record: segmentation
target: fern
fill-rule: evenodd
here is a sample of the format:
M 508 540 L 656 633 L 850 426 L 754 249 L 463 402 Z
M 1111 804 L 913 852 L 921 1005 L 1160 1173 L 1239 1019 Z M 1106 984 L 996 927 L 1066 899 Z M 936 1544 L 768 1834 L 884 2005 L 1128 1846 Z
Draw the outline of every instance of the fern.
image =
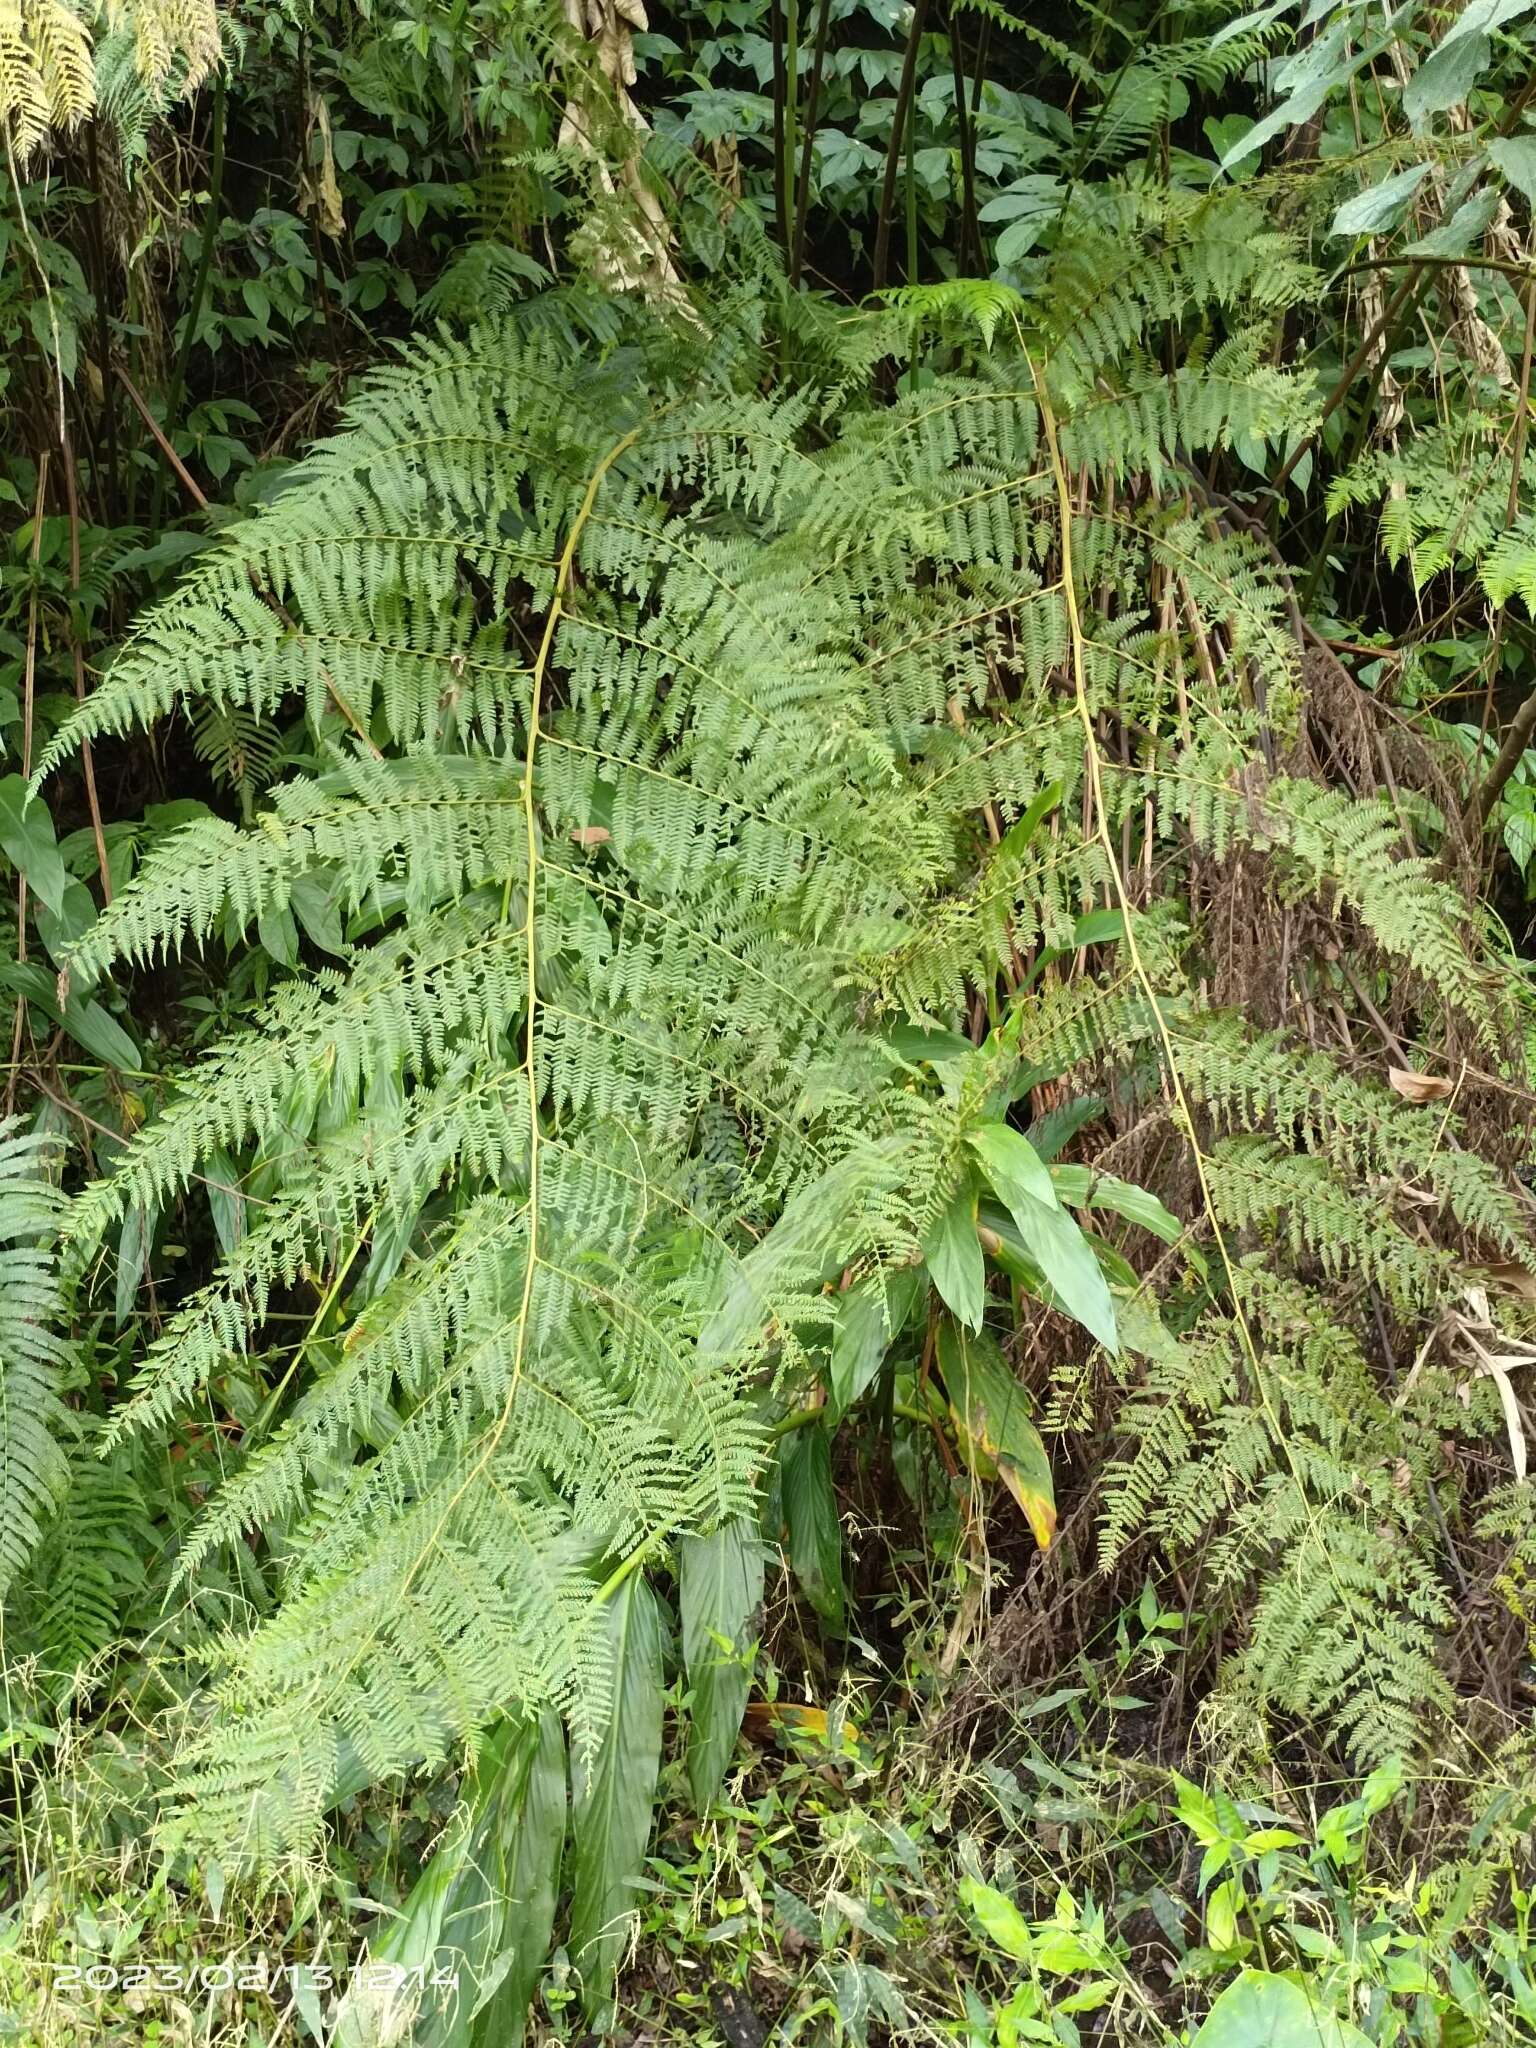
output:
M 175 71 L 182 91 L 192 91 L 220 61 L 220 36 L 214 0 L 8 0 L 0 9 L 0 127 L 18 163 L 25 163 L 53 132 L 68 133 L 90 114 L 98 102 L 98 78 L 91 37 L 92 25 L 100 18 L 110 38 L 121 37 L 131 48 L 133 73 L 141 91 L 158 97 Z M 110 57 L 106 68 L 113 105 L 132 101 L 120 63 Z M 130 103 L 132 123 L 141 117 Z
M 162 708 L 167 646 L 193 647 L 219 704 L 269 711 L 304 677 L 313 717 L 435 754 L 346 755 L 320 778 L 291 780 L 253 831 L 200 821 L 156 851 L 77 951 L 81 973 L 240 933 L 320 883 L 357 940 L 343 962 L 277 991 L 260 1028 L 217 1049 L 70 1221 L 77 1261 L 129 1207 L 174 1200 L 214 1153 L 248 1159 L 263 1211 L 216 1281 L 173 1316 L 115 1427 L 162 1427 L 232 1354 L 259 1346 L 272 1287 L 317 1269 L 348 1296 L 344 1343 L 319 1326 L 295 1357 L 302 1392 L 212 1506 L 183 1569 L 253 1529 L 290 1529 L 283 1611 L 244 1645 L 206 1768 L 209 1808 L 234 1825 L 299 1721 L 313 1755 L 348 1740 L 375 1774 L 434 1757 L 508 1698 L 561 1704 L 585 1728 L 601 1725 L 606 1680 L 596 1582 L 613 1563 L 744 1509 L 759 1437 L 740 1377 L 814 1292 L 827 1256 L 916 1240 L 878 1151 L 857 1163 L 903 1108 L 859 1027 L 856 984 L 955 871 L 957 794 L 920 770 L 929 746 L 950 754 L 943 670 L 903 710 L 918 726 L 895 746 L 882 666 L 858 667 L 860 593 L 907 580 L 894 532 L 855 570 L 834 550 L 809 592 L 799 564 L 844 500 L 845 450 L 816 465 L 794 446 L 806 406 L 695 398 L 642 418 L 602 372 L 576 392 L 539 345 L 490 336 L 424 347 L 410 370 L 384 375 L 279 506 L 232 536 L 131 642 L 78 726 L 103 731 Z M 951 547 L 967 492 L 925 406 L 884 425 L 876 472 L 924 477 L 927 545 Z M 717 1104 L 743 1133 L 740 1171 L 722 1179 L 690 1158 L 695 1129 Z M 819 1218 L 805 1242 L 780 1234 L 774 1264 L 739 1261 L 761 1219 L 808 1199 Z M 532 654 L 486 621 L 530 583 L 545 609 Z M 350 1476 L 316 1521 L 315 1482 L 340 1460 Z M 980 419 L 1007 417 L 1016 400 L 959 391 Z
M 64 1203 L 47 1171 L 47 1140 L 23 1133 L 14 1119 L 0 1121 L 0 1354 L 0 1598 L 4 1598 L 29 1557 L 58 1498 L 67 1491 L 68 1466 L 60 1443 L 70 1432 L 70 1418 L 59 1397 L 69 1354 L 58 1329 L 64 1311 L 53 1251 Z
M 7 1642 L 12 1659 L 35 1658 L 39 1682 L 48 1695 L 62 1702 L 73 1691 L 92 1691 L 103 1658 L 117 1640 L 145 1583 L 145 1558 L 154 1546 L 142 1489 L 126 1452 L 101 1457 L 100 1431 L 82 1427 L 59 1503 L 14 1600 L 25 1626 Z
M 1132 1334 L 1148 1361 L 1145 1379 L 1120 1414 L 1125 1449 L 1106 1471 L 1100 1554 L 1111 1565 L 1140 1537 L 1151 1535 L 1180 1563 L 1208 1546 L 1207 1568 L 1214 1586 L 1247 1607 L 1246 1642 L 1227 1677 L 1264 1710 L 1321 1720 L 1342 1744 L 1366 1761 L 1413 1749 L 1423 1740 L 1425 1705 L 1450 1703 L 1439 1642 L 1455 1611 L 1434 1567 L 1429 1518 L 1395 1478 L 1423 1454 L 1408 1425 L 1382 1397 L 1358 1349 L 1317 1295 L 1248 1261 L 1239 1271 L 1241 1308 L 1263 1363 L 1252 1367 L 1231 1315 L 1210 1314 L 1183 1340 L 1150 1321 Z
M 1237 1262 L 1170 1251 L 1184 1278 L 1140 1339 L 1154 1375 L 1127 1412 L 1108 1505 L 1106 1561 L 1145 1535 L 1175 1550 L 1208 1537 L 1227 1598 L 1252 1601 L 1248 1672 L 1272 1705 L 1360 1739 L 1367 1696 L 1398 1697 L 1357 1624 L 1365 1571 L 1391 1581 L 1397 1668 L 1427 1686 L 1440 1622 L 1422 1516 L 1384 1501 L 1367 1531 L 1344 1477 L 1359 1441 L 1337 1387 L 1389 1427 L 1357 1348 L 1308 1322 L 1316 1296 L 1429 1310 L 1461 1284 L 1458 1248 L 1413 1228 L 1410 1185 L 1460 1232 L 1519 1257 L 1527 1235 L 1503 1185 L 1366 1084 L 1208 1013 L 1201 920 L 1172 896 L 1137 909 L 1099 977 L 1052 971 L 1118 887 L 1105 836 L 1136 864 L 1252 862 L 1272 897 L 1351 917 L 1432 1001 L 1484 1028 L 1498 1001 L 1474 972 L 1459 896 L 1403 846 L 1395 818 L 1282 768 L 1306 702 L 1286 583 L 1252 536 L 1213 531 L 1186 489 L 1190 452 L 1306 428 L 1313 387 L 1267 367 L 1254 332 L 1309 282 L 1242 195 L 1150 198 L 1118 189 L 1095 199 L 1096 242 L 1049 260 L 1038 294 L 915 293 L 840 338 L 807 315 L 801 339 L 835 393 L 790 382 L 765 398 L 749 323 L 627 315 L 573 355 L 572 330 L 533 313 L 416 343 L 372 379 L 271 506 L 226 531 L 140 623 L 47 759 L 173 713 L 247 732 L 303 709 L 311 755 L 240 825 L 202 819 L 158 845 L 71 955 L 82 978 L 280 931 L 287 970 L 258 1014 L 197 1060 L 68 1219 L 74 1273 L 130 1212 L 198 1204 L 201 1179 L 239 1183 L 252 1225 L 158 1329 L 108 1438 L 157 1440 L 249 1360 L 260 1390 L 227 1475 L 177 1549 L 176 1597 L 255 1554 L 273 1612 L 230 1641 L 183 1778 L 190 1837 L 271 1850 L 305 1840 L 339 1787 L 438 1760 L 497 1715 L 561 1712 L 590 1759 L 613 1704 L 607 1602 L 672 1544 L 750 1514 L 764 1450 L 762 1389 L 828 1341 L 837 1275 L 912 1264 L 955 1189 L 964 1092 L 898 1058 L 887 1027 L 1005 1009 L 994 1086 L 1091 1062 L 1130 1100 L 1173 1078 L 1209 1123 L 1199 1234 L 1226 1233 Z M 881 405 L 846 401 L 875 353 L 909 342 L 913 319 L 990 321 L 986 360 Z M 1275 1529 L 1316 1555 L 1345 1521 L 1327 1621 L 1277 1569 Z M 1044 392 L 1082 486 L 1066 532 Z M 1112 772 L 1090 773 L 1083 735 L 1097 725 L 1126 737 Z M 271 1311 L 294 1288 L 315 1304 L 297 1338 Z M 1315 1667 L 1285 1649 L 1308 1626 L 1331 1646 Z M 1277 1269 L 1270 1293 L 1243 1254 L 1264 1245 Z M 1168 372 L 1159 338 L 1198 330 Z M 1241 1318 L 1260 1328 L 1261 1387 Z

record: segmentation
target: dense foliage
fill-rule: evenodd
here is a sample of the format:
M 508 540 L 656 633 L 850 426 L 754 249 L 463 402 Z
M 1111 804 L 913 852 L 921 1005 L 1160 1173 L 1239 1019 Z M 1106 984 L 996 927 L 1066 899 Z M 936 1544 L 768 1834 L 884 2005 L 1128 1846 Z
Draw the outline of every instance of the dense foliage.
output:
M 27 2039 L 392 2041 L 905 2042 L 1517 2042 L 1534 2026 L 1528 1366 L 1534 1361 L 1528 866 L 1536 846 L 1536 467 L 1528 451 L 1536 322 L 1536 106 L 1527 5 L 1091 8 L 1025 21 L 997 6 L 713 0 L 652 22 L 630 1 L 374 0 L 370 7 L 32 0 L 0 14 L 5 564 L 0 569 L 5 1098 L 0 1137 L 0 1566 L 8 1753 L 3 1983 Z

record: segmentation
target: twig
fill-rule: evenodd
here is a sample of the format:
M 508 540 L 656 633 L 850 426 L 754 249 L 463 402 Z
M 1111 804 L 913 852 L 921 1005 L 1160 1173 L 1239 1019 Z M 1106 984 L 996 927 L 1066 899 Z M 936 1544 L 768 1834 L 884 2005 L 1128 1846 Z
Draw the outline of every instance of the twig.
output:
M 770 0 L 770 22 L 772 55 L 774 182 L 775 213 L 780 247 L 787 253 L 790 247 L 789 184 L 785 153 L 786 119 L 786 87 L 784 41 L 783 0 Z
M 1477 837 L 1482 833 L 1505 787 L 1518 767 L 1536 729 L 1536 689 L 1521 704 L 1511 720 L 1498 754 L 1488 772 L 1469 799 L 1463 819 L 1470 837 Z
M 104 525 L 115 524 L 120 470 L 117 441 L 117 409 L 111 375 L 111 340 L 108 313 L 107 259 L 101 221 L 104 201 L 100 168 L 97 121 L 93 117 L 86 127 L 87 160 L 91 189 L 91 203 L 86 213 L 88 241 L 93 271 L 93 293 L 96 299 L 97 346 L 102 388 L 102 420 L 106 454 L 105 473 L 99 492 Z
M 1511 476 L 1506 513 L 1506 526 L 1513 526 L 1518 516 L 1522 469 L 1528 433 L 1533 359 L 1533 347 L 1536 343 L 1536 272 L 1532 272 L 1526 290 L 1526 319 L 1518 393 Z
M 186 491 L 200 510 L 207 511 L 210 502 L 177 454 L 159 423 L 155 419 L 146 401 L 127 371 L 122 365 L 116 365 L 117 374 L 139 414 Z
M 975 191 L 974 136 L 967 106 L 963 51 L 957 15 L 952 0 L 949 9 L 949 31 L 955 108 L 961 164 L 962 190 L 962 217 L 958 267 L 964 273 L 969 258 L 979 271 L 981 267 L 981 238 Z
M 1486 270 L 1527 279 L 1536 274 L 1531 263 L 1485 256 L 1439 256 L 1424 254 L 1412 256 L 1401 254 L 1355 260 L 1334 273 L 1335 282 L 1351 275 L 1383 269 L 1399 268 L 1409 265 L 1442 268 Z
M 1303 458 L 1316 444 L 1326 423 L 1346 398 L 1361 370 L 1379 343 L 1385 358 L 1390 334 L 1395 330 L 1400 313 L 1424 276 L 1424 266 L 1416 261 L 1395 289 L 1378 319 L 1368 330 L 1337 380 L 1311 432 L 1301 440 L 1271 480 L 1271 488 L 1278 492 Z

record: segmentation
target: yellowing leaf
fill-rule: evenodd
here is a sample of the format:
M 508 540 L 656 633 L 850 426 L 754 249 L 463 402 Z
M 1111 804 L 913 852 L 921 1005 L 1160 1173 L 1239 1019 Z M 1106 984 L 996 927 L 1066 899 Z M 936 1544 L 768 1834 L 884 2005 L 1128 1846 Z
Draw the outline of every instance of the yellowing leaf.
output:
M 758 1739 L 780 1731 L 803 1734 L 825 1742 L 828 1737 L 828 1714 L 825 1708 L 784 1701 L 754 1700 L 747 1705 L 744 1715 L 744 1724 L 748 1732 Z
M 1010 1370 L 995 1340 L 987 1333 L 972 1333 L 947 1316 L 938 1324 L 937 1353 L 959 1446 L 969 1469 L 979 1478 L 1000 1478 L 1025 1515 L 1041 1549 L 1050 1546 L 1057 1520 L 1052 1477 L 1042 1440 L 1029 1417 L 1027 1395 Z

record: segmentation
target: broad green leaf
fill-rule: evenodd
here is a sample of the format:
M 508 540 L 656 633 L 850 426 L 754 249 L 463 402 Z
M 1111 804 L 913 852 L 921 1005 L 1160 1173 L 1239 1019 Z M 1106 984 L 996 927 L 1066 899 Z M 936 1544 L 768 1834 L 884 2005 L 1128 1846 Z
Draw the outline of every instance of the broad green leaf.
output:
M 1042 821 L 1059 803 L 1063 794 L 1063 784 L 1054 781 L 1038 792 L 1018 819 L 1003 834 L 996 851 L 998 856 L 1016 857 L 1026 851 Z
M 1147 1230 L 1168 1243 L 1175 1243 L 1187 1232 L 1184 1223 L 1167 1209 L 1155 1195 L 1137 1185 L 1082 1165 L 1052 1166 L 1051 1178 L 1060 1201 L 1075 1207 L 1104 1208 Z
M 683 1656 L 692 1701 L 687 1754 L 690 1787 L 696 1807 L 702 1812 L 716 1796 L 738 1734 L 750 1684 L 752 1657 L 764 1583 L 764 1545 L 757 1525 L 743 1517 L 723 1524 L 710 1535 L 685 1537 L 679 1558 L 679 1601 Z
M 1423 237 L 1406 245 L 1403 254 L 1443 257 L 1457 257 L 1470 254 L 1475 246 L 1480 246 L 1483 235 L 1499 208 L 1502 197 L 1495 187 L 1489 186 L 1477 192 L 1454 210 L 1450 217 Z
M 222 1255 L 228 1259 L 245 1234 L 245 1202 L 238 1169 L 225 1151 L 217 1150 L 209 1154 L 205 1162 L 203 1177 L 212 1219 Z
M 133 1041 L 102 1004 L 93 999 L 71 996 L 64 1006 L 62 1016 L 64 1026 L 80 1045 L 107 1065 L 123 1071 L 136 1072 L 141 1066 L 141 1054 Z
M 1103 1948 L 1086 1942 L 1074 1928 L 1048 1922 L 1036 1929 L 1034 1962 L 1040 1971 L 1055 1975 L 1068 1975 L 1101 1967 L 1107 1959 Z
M 1239 1942 L 1238 1915 L 1243 1897 L 1241 1884 L 1235 1879 L 1230 1879 L 1211 1890 L 1206 1900 L 1205 1916 L 1207 1945 L 1220 1953 L 1233 1949 Z
M 1056 1525 L 1053 1481 L 1043 1442 L 1030 1417 L 1028 1399 L 989 1332 L 971 1333 L 950 1318 L 943 1318 L 937 1329 L 937 1357 L 960 1447 L 970 1469 L 980 1477 L 1000 1477 L 1024 1513 L 1041 1548 L 1049 1547 Z
M 1370 2048 L 1365 2036 L 1352 2025 L 1331 2015 L 1312 1991 L 1289 1977 L 1247 1969 L 1219 1996 L 1195 2037 L 1191 2048 Z
M 116 1328 L 121 1329 L 133 1314 L 139 1289 L 147 1269 L 157 1218 L 157 1210 L 135 1202 L 124 1212 L 119 1232 L 114 1291 L 114 1320 Z
M 104 1063 L 125 1071 L 138 1072 L 141 1062 L 138 1047 L 102 1004 L 85 995 L 71 994 L 62 1006 L 58 1000 L 58 980 L 33 962 L 0 961 L 0 985 L 17 993 L 66 1030 L 82 1047 Z
M 1285 97 L 1227 149 L 1220 162 L 1223 171 L 1257 150 L 1282 130 L 1308 120 L 1319 108 L 1330 90 L 1348 81 L 1367 59 L 1369 50 L 1348 48 L 1345 23 L 1336 23 L 1287 63 L 1277 75 L 1277 86 Z
M 661 1626 L 654 1595 L 639 1573 L 632 1572 L 612 1599 L 609 1618 L 609 1646 L 613 1679 L 611 1713 L 594 1756 L 574 1762 L 572 1816 L 573 1857 L 569 1949 L 581 1978 L 583 2011 L 599 2033 L 610 2006 L 615 1971 L 626 1944 L 651 1826 L 661 1747 L 663 1692 Z
M 1026 1137 L 1002 1122 L 978 1124 L 969 1134 L 969 1144 L 991 1186 L 1011 1211 L 1021 1204 L 1035 1203 L 1054 1209 L 1059 1203 L 1050 1173 Z
M 1489 160 L 1507 182 L 1521 192 L 1531 204 L 1536 205 L 1536 136 L 1526 134 L 1495 140 L 1488 145 L 1487 153 Z
M 920 1062 L 938 1063 L 972 1055 L 975 1049 L 969 1040 L 957 1033 L 940 1027 L 930 1028 L 908 1023 L 901 1023 L 891 1027 L 887 1034 L 888 1040 L 900 1058 L 914 1064 Z
M 1291 11 L 1296 0 L 1268 0 L 1268 4 L 1263 5 L 1222 24 L 1209 38 L 1209 48 L 1215 50 L 1234 38 L 1266 26 L 1281 15 Z
M 1088 1982 L 1079 1991 L 1052 2000 L 1052 2010 L 1056 2013 L 1071 2013 L 1097 2010 L 1107 2003 L 1121 1987 L 1114 1978 L 1100 1978 Z
M 472 2016 L 471 2048 L 519 2048 L 533 1996 L 549 1952 L 554 1923 L 569 1804 L 565 1737 L 558 1714 L 548 1709 L 540 1718 L 538 1742 L 530 1762 L 521 1806 L 509 1851 L 504 1851 L 500 1871 L 504 1915 L 495 1965 L 502 1973 L 492 1989 L 488 1982 L 481 1994 L 485 2001 Z
M 1018 1961 L 1028 1961 L 1033 1944 L 1030 1928 L 1014 1904 L 1004 1894 L 970 1877 L 962 1877 L 959 1884 L 960 1899 L 989 1938 L 1008 1955 Z
M 1432 116 L 1463 104 L 1492 58 L 1492 44 L 1486 35 L 1475 34 L 1441 46 L 1429 54 L 1405 84 L 1402 96 L 1403 112 L 1413 128 L 1421 129 Z
M 1386 178 L 1344 202 L 1335 213 L 1330 231 L 1331 235 L 1352 237 L 1378 233 L 1397 225 L 1407 211 L 1411 199 L 1428 173 L 1429 164 L 1421 163 Z
M 341 878 L 321 872 L 311 872 L 296 877 L 290 893 L 290 906 L 295 917 L 316 948 L 333 955 L 345 955 L 346 947 L 340 919 Z
M 980 208 L 979 219 L 984 222 L 1048 219 L 1058 210 L 1064 188 L 1060 180 L 1049 173 L 1026 173 Z
M 63 967 L 69 949 L 95 922 L 98 914 L 95 902 L 85 884 L 71 877 L 66 888 L 60 909 L 57 913 L 39 897 L 36 920 L 39 934 L 55 967 Z M 91 983 L 83 979 L 76 979 L 76 986 L 83 992 Z
M 269 909 L 257 919 L 257 940 L 264 951 L 279 964 L 291 969 L 296 968 L 299 961 L 299 946 L 297 925 L 291 912 L 286 906 L 280 905 Z
M 1369 1816 L 1381 1811 L 1395 1799 L 1404 1782 L 1404 1763 L 1401 1756 L 1393 1755 L 1374 1768 L 1368 1776 L 1362 1789 L 1360 1801 L 1363 1812 Z
M 1055 1305 L 1082 1325 L 1111 1351 L 1118 1352 L 1119 1342 L 1114 1304 L 1096 1256 L 1075 1220 L 1061 1209 L 1030 1203 L 1010 1212 L 1008 1229 L 996 1230 L 999 1262 L 1030 1286 L 1036 1286 L 1035 1272 L 1049 1285 Z M 1029 1266 L 1021 1266 L 1013 1254 L 1023 1252 Z M 985 1219 L 991 1229 L 996 1211 Z
M 335 2031 L 336 2048 L 376 2048 L 380 2041 L 409 2039 L 413 2048 L 517 2048 L 552 1931 L 567 1802 L 564 1741 L 558 1715 L 547 1711 L 537 1723 L 505 1721 L 486 1734 L 464 1789 L 464 1802 L 398 1914 L 370 1945 L 370 1962 L 398 1966 L 407 1980 L 393 1988 L 381 1972 L 360 1972 L 341 2003 Z
M 1080 949 L 1097 944 L 1105 944 L 1118 941 L 1125 936 L 1125 918 L 1121 909 L 1101 908 L 1086 913 L 1077 919 L 1073 928 L 1072 949 Z
M 985 1262 L 976 1229 L 977 1190 L 973 1181 L 966 1180 L 923 1242 L 922 1248 L 931 1278 L 942 1300 L 953 1313 L 972 1328 L 981 1327 L 985 1301 Z
M 831 1473 L 831 1435 L 819 1422 L 797 1430 L 785 1439 L 781 1455 L 782 1500 L 788 1532 L 790 1562 L 798 1581 L 814 1608 L 833 1629 L 841 1629 L 846 1609 L 842 1565 L 842 1530 Z
M 837 1421 L 874 1380 L 893 1335 L 888 1326 L 885 1286 L 879 1277 L 870 1277 L 857 1283 L 838 1298 L 828 1364 L 829 1420 Z
M 1469 36 L 1488 34 L 1529 13 L 1534 0 L 1466 0 L 1466 4 L 1455 14 L 1439 46 L 1443 50 Z
M 1175 1789 L 1177 1810 L 1180 1818 L 1202 1845 L 1209 1846 L 1225 1840 L 1223 1827 L 1214 1802 L 1205 1790 L 1175 1771 L 1171 1774 Z
M 30 890 L 57 916 L 63 916 L 70 878 L 57 847 L 51 817 L 40 795 L 28 799 L 27 782 L 17 773 L 0 778 L 0 847 L 17 870 L 26 878 Z

